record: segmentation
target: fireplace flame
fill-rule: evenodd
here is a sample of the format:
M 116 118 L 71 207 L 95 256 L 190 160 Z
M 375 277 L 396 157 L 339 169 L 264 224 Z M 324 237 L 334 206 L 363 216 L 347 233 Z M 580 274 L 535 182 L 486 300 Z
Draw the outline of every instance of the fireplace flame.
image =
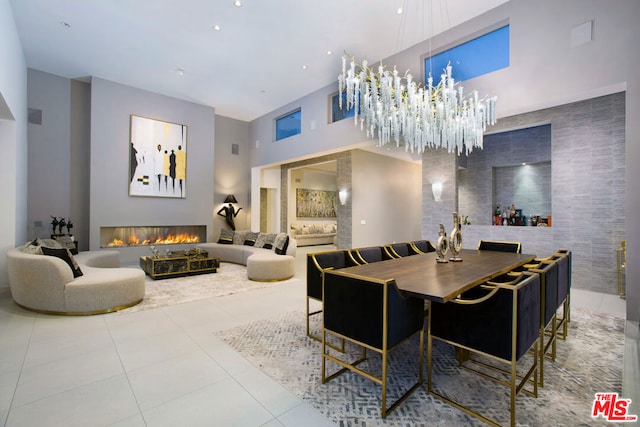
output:
M 176 234 L 170 234 L 165 237 L 160 236 L 154 239 L 147 239 L 141 240 L 135 235 L 129 236 L 126 243 L 122 240 L 115 238 L 107 244 L 107 247 L 141 246 L 154 245 L 182 244 L 193 243 L 199 243 L 201 239 L 197 235 L 185 233 L 180 233 Z

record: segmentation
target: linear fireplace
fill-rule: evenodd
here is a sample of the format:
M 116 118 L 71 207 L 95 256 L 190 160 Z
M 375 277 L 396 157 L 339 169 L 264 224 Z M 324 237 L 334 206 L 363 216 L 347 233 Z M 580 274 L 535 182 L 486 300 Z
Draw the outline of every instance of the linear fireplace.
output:
M 206 242 L 206 225 L 184 225 L 180 226 L 124 226 L 100 227 L 100 247 L 103 248 L 144 246 L 155 245 L 186 244 Z

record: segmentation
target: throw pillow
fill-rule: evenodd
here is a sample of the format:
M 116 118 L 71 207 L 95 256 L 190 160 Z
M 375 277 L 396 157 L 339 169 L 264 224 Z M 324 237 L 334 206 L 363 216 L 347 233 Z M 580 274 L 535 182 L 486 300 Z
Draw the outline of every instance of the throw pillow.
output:
M 74 278 L 82 276 L 83 274 L 78 265 L 71 254 L 68 249 L 64 248 L 50 248 L 42 245 L 42 254 L 57 257 L 61 259 L 67 263 L 72 270 Z
M 42 255 L 42 251 L 39 243 L 37 238 L 32 241 L 26 244 L 22 247 L 21 246 L 20 251 L 24 253 L 38 255 Z
M 276 234 L 267 234 L 265 237 L 265 242 L 263 246 L 264 248 L 268 249 L 272 249 L 273 247 L 274 241 L 275 243 Z
M 267 234 L 265 233 L 259 232 L 254 244 L 254 247 L 261 248 L 265 246 Z
M 242 244 L 249 246 L 254 246 L 257 238 L 259 234 L 258 232 L 248 232 L 245 237 L 244 243 Z
M 275 250 L 276 254 L 278 254 L 282 255 L 286 254 L 287 246 L 288 248 L 289 236 L 285 233 L 279 233 L 276 237 L 274 245 L 275 245 Z
M 63 248 L 62 244 L 57 241 L 58 240 L 52 239 L 39 239 L 38 241 L 40 245 L 44 247 L 45 246 L 51 248 Z
M 235 231 L 233 240 L 233 244 L 242 245 L 243 245 L 247 234 L 252 231 L 248 230 L 243 230 L 241 231 Z
M 234 235 L 234 231 L 232 230 L 221 229 L 219 238 L 218 243 L 223 244 L 232 244 L 233 242 Z

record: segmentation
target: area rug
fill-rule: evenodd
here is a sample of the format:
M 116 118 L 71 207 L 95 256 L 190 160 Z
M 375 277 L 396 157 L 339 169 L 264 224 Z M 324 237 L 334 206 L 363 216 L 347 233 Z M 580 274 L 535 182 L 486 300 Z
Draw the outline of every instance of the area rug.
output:
M 156 280 L 146 275 L 145 282 L 145 297 L 141 303 L 118 312 L 120 314 L 127 314 L 140 311 L 200 300 L 207 298 L 229 295 L 287 283 L 295 279 L 273 282 L 261 282 L 248 280 L 245 266 L 231 263 L 221 263 L 216 273 L 212 273 Z
M 293 311 L 274 318 L 215 333 L 223 340 L 276 381 L 340 426 L 418 426 L 485 425 L 479 420 L 428 394 L 426 390 L 426 350 L 425 355 L 425 383 L 383 420 L 380 416 L 381 387 L 371 381 L 350 372 L 341 375 L 325 384 L 321 384 L 321 344 L 305 336 L 305 313 Z M 517 425 L 532 426 L 611 425 L 602 419 L 591 419 L 591 411 L 595 392 L 621 392 L 624 339 L 624 319 L 620 317 L 573 309 L 567 341 L 558 340 L 556 362 L 545 362 L 545 388 L 539 388 L 538 398 L 521 393 L 516 400 Z M 509 395 L 508 388 L 458 368 L 453 349 L 448 345 L 434 340 L 434 389 L 460 401 L 505 425 L 509 425 Z M 388 402 L 392 402 L 416 378 L 417 368 L 411 371 L 416 364 L 418 343 L 417 339 L 391 353 L 389 364 Z M 376 355 L 362 365 L 370 369 L 379 369 L 380 360 Z M 312 327 L 318 334 L 320 330 L 320 316 L 313 316 Z M 355 348 L 348 346 L 346 352 L 355 358 Z

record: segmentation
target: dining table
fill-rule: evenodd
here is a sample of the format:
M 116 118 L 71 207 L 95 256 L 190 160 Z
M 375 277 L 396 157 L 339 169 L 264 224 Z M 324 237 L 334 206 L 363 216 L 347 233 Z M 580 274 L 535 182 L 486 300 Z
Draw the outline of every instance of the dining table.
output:
M 394 281 L 401 294 L 440 303 L 446 303 L 462 293 L 476 286 L 528 263 L 535 259 L 535 255 L 495 251 L 462 249 L 459 255 L 462 261 L 437 262 L 437 256 L 435 252 L 415 255 L 333 270 L 325 271 L 325 274 L 335 274 L 356 277 L 375 282 L 383 282 Z

